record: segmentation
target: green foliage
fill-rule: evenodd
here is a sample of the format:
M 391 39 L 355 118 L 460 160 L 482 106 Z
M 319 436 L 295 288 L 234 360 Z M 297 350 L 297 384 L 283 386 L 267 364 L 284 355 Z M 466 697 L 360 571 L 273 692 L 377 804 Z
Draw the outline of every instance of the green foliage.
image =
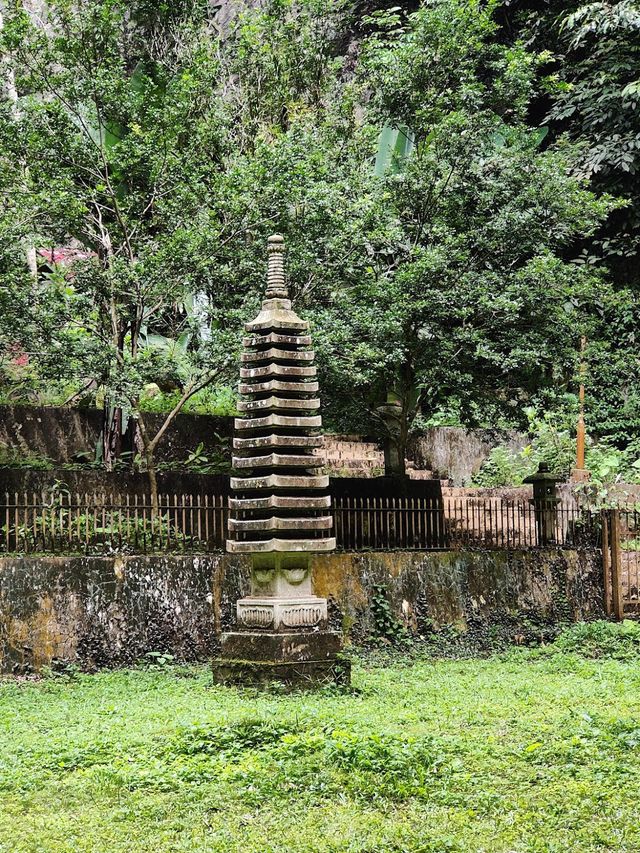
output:
M 574 369 L 577 330 L 589 326 L 591 307 L 604 288 L 590 269 L 566 262 L 581 240 L 593 232 L 614 205 L 611 200 L 594 198 L 583 182 L 569 175 L 578 152 L 565 143 L 546 149 L 541 146 L 544 134 L 526 125 L 527 110 L 535 93 L 536 59 L 521 45 L 507 47 L 497 42 L 494 8 L 465 0 L 439 0 L 406 17 L 399 33 L 377 32 L 365 42 L 360 73 L 374 92 L 369 109 L 387 127 L 409 127 L 414 146 L 402 167 L 382 178 L 382 208 L 388 215 L 376 254 L 376 280 L 359 288 L 360 301 L 379 305 L 366 339 L 378 347 L 378 388 L 392 391 L 403 407 L 397 434 L 402 444 L 419 409 L 427 416 L 455 404 L 465 424 L 501 419 L 521 420 L 522 410 L 540 389 L 561 386 Z
M 300 731 L 301 727 L 300 722 L 248 717 L 239 720 L 230 725 L 212 729 L 197 725 L 188 727 L 178 732 L 170 748 L 174 753 L 188 755 L 207 755 L 216 756 L 222 755 L 238 756 L 247 749 L 267 749 L 275 744 L 281 743 L 286 736 Z
M 636 0 L 620 0 L 612 3 L 595 2 L 581 5 L 565 17 L 561 24 L 562 46 L 569 52 L 560 74 L 550 118 L 583 143 L 582 170 L 597 185 L 624 198 L 628 204 L 596 244 L 601 253 L 616 266 L 625 258 L 624 271 L 631 274 L 637 287 L 639 277 L 631 271 L 640 249 L 639 219 L 640 189 L 640 147 L 638 143 L 640 136 L 640 81 L 638 71 L 640 59 L 640 7 Z
M 216 433 L 214 433 L 216 444 L 214 451 L 206 456 L 204 452 L 204 445 L 201 441 L 196 448 L 188 456 L 184 462 L 184 468 L 198 473 L 209 474 L 229 473 L 231 465 L 230 461 L 231 457 L 229 437 L 223 437 Z
M 570 412 L 547 412 L 540 417 L 532 407 L 527 411 L 531 442 L 518 452 L 502 445 L 494 448 L 473 479 L 473 485 L 485 487 L 512 486 L 522 485 L 524 479 L 537 471 L 539 465 L 542 461 L 547 464 L 551 472 L 565 478 L 575 464 L 575 440 L 572 436 L 573 423 Z
M 564 630 L 558 637 L 551 648 L 553 652 L 570 653 L 576 653 L 588 658 L 609 658 L 617 660 L 637 660 L 640 656 L 640 624 L 634 621 L 626 620 L 620 623 L 614 623 L 599 621 L 578 624 Z
M 622 450 L 640 434 L 640 422 L 637 390 L 639 371 L 637 335 L 640 286 L 638 255 L 640 244 L 640 210 L 639 155 L 640 113 L 638 109 L 638 35 L 640 31 L 640 7 L 635 0 L 618 0 L 610 3 L 549 0 L 542 5 L 520 0 L 502 5 L 501 14 L 508 21 L 501 34 L 508 40 L 522 38 L 541 58 L 538 74 L 542 89 L 531 111 L 549 129 L 547 143 L 568 137 L 577 144 L 577 158 L 573 168 L 576 174 L 587 177 L 592 188 L 612 194 L 623 202 L 584 243 L 577 259 L 580 264 L 606 266 L 615 285 L 606 299 L 594 302 L 594 314 L 600 321 L 591 332 L 587 358 L 587 425 L 592 435 L 606 437 Z
M 384 584 L 374 584 L 371 591 L 370 607 L 372 626 L 371 640 L 388 643 L 407 642 L 410 638 L 407 629 L 397 618 L 389 601 L 388 590 Z
M 328 427 L 384 434 L 379 407 L 391 392 L 402 404 L 396 440 L 404 445 L 415 417 L 466 424 L 524 425 L 524 408 L 574 383 L 577 341 L 584 331 L 592 343 L 588 415 L 592 426 L 622 450 L 638 434 L 636 296 L 623 288 L 609 289 L 596 256 L 631 266 L 636 227 L 625 224 L 607 244 L 603 235 L 611 223 L 631 223 L 635 195 L 610 176 L 635 179 L 634 2 L 563 8 L 552 2 L 541 26 L 514 27 L 530 44 L 502 24 L 528 5 L 433 0 L 411 14 L 394 7 L 366 15 L 332 0 L 274 0 L 240 12 L 217 38 L 206 4 L 193 0 L 172 4 L 93 0 L 84 4 L 49 3 L 42 27 L 18 6 L 7 14 L 2 39 L 2 70 L 15 76 L 19 102 L 0 108 L 0 188 L 7 203 L 0 215 L 0 274 L 9 294 L 0 289 L 0 368 L 11 383 L 15 349 L 29 352 L 29 397 L 64 373 L 82 399 L 86 387 L 111 416 L 117 408 L 139 416 L 142 436 L 146 410 L 170 414 L 187 394 L 183 410 L 233 413 L 232 392 L 218 392 L 234 373 L 242 323 L 255 308 L 264 283 L 264 238 L 277 229 L 288 239 L 290 288 L 299 310 L 313 322 Z M 24 246 L 73 246 L 79 253 L 70 264 L 41 266 L 39 282 L 25 287 Z M 552 121 L 540 117 L 540 84 L 552 105 Z M 155 448 L 149 435 L 144 440 L 150 466 Z M 571 15 L 560 31 L 556 19 L 562 11 Z M 355 32 L 360 43 L 344 47 Z
M 530 443 L 519 452 L 502 445 L 494 448 L 480 469 L 473 477 L 473 484 L 481 487 L 515 486 L 521 485 L 525 477 L 534 474 L 541 462 L 546 463 L 552 472 L 564 478 L 568 477 L 576 462 L 575 411 L 573 405 L 569 410 L 548 412 L 539 417 L 533 409 L 528 409 Z M 617 482 L 628 483 L 640 482 L 640 447 L 637 442 L 622 450 L 605 441 L 587 443 L 585 465 L 590 474 L 589 492 L 606 494 L 607 487 Z
M 10 447 L 0 442 L 0 468 L 4 467 L 11 468 L 21 468 L 37 470 L 51 470 L 53 467 L 53 462 L 50 458 L 31 452 L 27 449 Z
M 62 373 L 82 384 L 101 387 L 107 411 L 122 407 L 135 410 L 143 388 L 151 381 L 185 392 L 195 391 L 223 372 L 233 350 L 227 329 L 212 333 L 194 307 L 194 294 L 203 289 L 206 275 L 199 260 L 180 250 L 185 238 L 217 229 L 210 199 L 222 155 L 221 121 L 216 96 L 219 68 L 208 32 L 205 3 L 187 2 L 151 12 L 146 1 L 129 3 L 94 0 L 86 4 L 48 3 L 42 26 L 17 4 L 5 16 L 1 42 L 3 70 L 14 75 L 18 98 L 15 108 L 5 100 L 0 111 L 0 163 L 19 162 L 29 177 L 8 187 L 9 201 L 24 214 L 21 240 L 48 246 L 73 245 L 72 261 L 31 283 L 30 306 L 14 341 L 32 353 L 34 368 L 43 382 Z
M 152 651 L 147 653 L 145 657 L 149 659 L 149 663 L 148 665 L 149 669 L 160 669 L 169 666 L 175 661 L 175 657 L 166 651 L 164 652 Z
M 472 485 L 488 488 L 516 486 L 522 485 L 524 478 L 535 472 L 536 467 L 533 462 L 530 455 L 524 456 L 523 452 L 515 452 L 507 447 L 499 446 L 492 449 L 488 457 L 483 463 L 478 472 L 473 476 Z
M 230 417 L 238 414 L 236 406 L 237 398 L 233 389 L 229 386 L 221 386 L 221 387 L 207 388 L 193 395 L 181 410 L 185 414 L 196 414 L 211 415 L 221 417 Z M 180 398 L 180 391 L 163 392 L 156 388 L 151 392 L 147 389 L 140 398 L 139 405 L 139 410 L 145 412 L 166 413 L 172 410 Z

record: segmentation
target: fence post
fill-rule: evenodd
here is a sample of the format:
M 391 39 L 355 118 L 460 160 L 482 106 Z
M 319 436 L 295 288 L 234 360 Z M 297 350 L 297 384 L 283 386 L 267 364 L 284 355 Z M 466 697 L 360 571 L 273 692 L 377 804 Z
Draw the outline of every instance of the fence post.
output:
M 602 531 L 602 548 L 603 570 L 604 596 L 604 608 L 607 616 L 611 616 L 612 610 L 612 589 L 611 566 L 610 540 L 609 533 L 610 511 L 605 509 L 601 511 Z
M 620 514 L 618 509 L 612 509 L 610 516 L 610 543 L 613 613 L 614 617 L 617 621 L 621 621 L 624 617 L 624 608 L 622 592 L 622 573 L 621 558 L 620 535 Z

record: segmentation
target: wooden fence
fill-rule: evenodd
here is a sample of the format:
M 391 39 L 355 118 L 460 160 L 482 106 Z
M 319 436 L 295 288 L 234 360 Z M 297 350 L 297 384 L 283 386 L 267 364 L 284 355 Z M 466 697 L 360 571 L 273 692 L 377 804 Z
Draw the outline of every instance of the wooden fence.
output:
M 599 518 L 575 502 L 511 500 L 501 498 L 475 497 L 431 499 L 391 498 L 338 498 L 334 500 L 334 526 L 338 548 L 345 550 L 427 550 L 457 548 L 480 548 L 503 549 L 530 548 L 549 546 L 567 547 L 599 543 L 600 529 Z
M 602 511 L 602 542 L 605 594 L 605 605 L 607 613 L 620 620 L 628 616 L 640 617 L 640 512 L 637 507 L 623 507 Z
M 227 497 L 223 495 L 194 495 L 160 494 L 158 512 L 153 512 L 149 497 L 106 494 L 72 494 L 64 489 L 48 493 L 6 494 L 0 502 L 0 553 L 151 553 L 155 552 L 200 553 L 224 550 L 229 512 Z M 505 549 L 589 545 L 600 547 L 601 515 L 582 508 L 576 503 L 537 502 L 494 498 L 336 497 L 333 501 L 334 528 L 338 549 L 346 551 L 377 550 L 439 550 L 457 548 Z M 634 578 L 637 592 L 639 567 L 636 554 Z

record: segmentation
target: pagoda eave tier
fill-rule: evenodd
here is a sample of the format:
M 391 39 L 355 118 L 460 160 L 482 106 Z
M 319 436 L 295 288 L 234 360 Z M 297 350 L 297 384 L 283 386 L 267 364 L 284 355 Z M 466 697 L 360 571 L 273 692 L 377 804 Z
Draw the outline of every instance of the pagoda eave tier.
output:
M 270 434 L 270 435 L 245 438 L 233 438 L 233 447 L 237 450 L 247 450 L 260 449 L 272 447 L 277 448 L 318 448 L 324 445 L 324 438 L 322 435 L 314 436 L 284 435 Z
M 286 509 L 307 510 L 328 509 L 331 505 L 331 499 L 330 495 L 314 496 L 285 496 L 272 494 L 257 497 L 245 498 L 229 498 L 229 508 L 250 511 L 258 511 L 272 509 Z
M 321 489 L 329 487 L 329 479 L 328 475 L 308 476 L 270 474 L 262 477 L 230 478 L 231 488 L 235 491 L 247 491 L 276 488 L 289 489 Z
M 292 518 L 294 517 L 282 518 L 274 516 L 264 519 L 229 519 L 229 530 L 240 532 L 269 531 L 294 530 L 326 530 L 332 527 L 333 521 L 332 516 Z
M 243 346 L 248 347 L 253 347 L 271 344 L 282 344 L 298 346 L 310 346 L 312 341 L 309 335 L 302 336 L 281 334 L 273 331 L 272 333 L 265 335 L 246 337 L 243 338 Z
M 274 466 L 274 468 L 291 467 L 319 467 L 323 465 L 323 461 L 320 457 L 309 455 L 279 454 L 274 453 L 260 456 L 233 457 L 232 462 L 234 468 L 250 468 L 257 467 L 261 468 Z
M 227 539 L 227 550 L 231 553 L 257 553 L 280 552 L 293 552 L 316 553 L 332 551 L 337 545 L 334 537 L 322 539 L 282 539 L 274 538 L 266 540 L 241 542 Z
M 267 350 L 243 352 L 240 357 L 242 362 L 269 361 L 294 361 L 309 362 L 313 361 L 315 356 L 313 351 L 305 351 L 283 350 L 276 347 L 273 347 Z
M 316 398 L 314 399 L 292 399 L 288 398 L 272 396 L 264 399 L 245 401 L 239 401 L 236 406 L 240 412 L 249 412 L 269 410 L 291 410 L 298 411 L 315 410 L 320 408 L 320 400 Z
M 239 394 L 255 394 L 274 391 L 279 391 L 299 393 L 316 393 L 319 389 L 319 385 L 317 381 L 313 382 L 291 382 L 275 380 L 265 382 L 261 382 L 250 384 L 240 383 L 239 388 Z
M 265 377 L 272 376 L 292 378 L 314 378 L 318 375 L 315 366 L 302 366 L 284 365 L 275 363 L 271 363 L 264 366 L 240 369 L 240 375 L 241 379 L 259 379 Z
M 236 430 L 245 430 L 262 429 L 268 427 L 295 428 L 305 429 L 321 427 L 321 416 L 284 416 L 272 414 L 264 417 L 256 417 L 249 419 L 242 419 L 238 418 L 234 419 L 234 426 Z

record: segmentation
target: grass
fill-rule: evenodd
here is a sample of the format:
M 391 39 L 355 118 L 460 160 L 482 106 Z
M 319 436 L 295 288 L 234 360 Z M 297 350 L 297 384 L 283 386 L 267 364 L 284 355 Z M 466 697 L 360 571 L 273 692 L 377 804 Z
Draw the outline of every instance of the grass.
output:
M 600 625 L 568 631 L 555 645 L 482 659 L 361 659 L 354 668 L 354 690 L 287 695 L 213 687 L 206 666 L 174 666 L 51 677 L 38 682 L 0 682 L 0 851 L 89 851 L 217 851 L 245 853 L 332 851 L 440 853 L 444 851 L 638 851 L 640 842 L 637 806 L 640 796 L 639 625 Z

